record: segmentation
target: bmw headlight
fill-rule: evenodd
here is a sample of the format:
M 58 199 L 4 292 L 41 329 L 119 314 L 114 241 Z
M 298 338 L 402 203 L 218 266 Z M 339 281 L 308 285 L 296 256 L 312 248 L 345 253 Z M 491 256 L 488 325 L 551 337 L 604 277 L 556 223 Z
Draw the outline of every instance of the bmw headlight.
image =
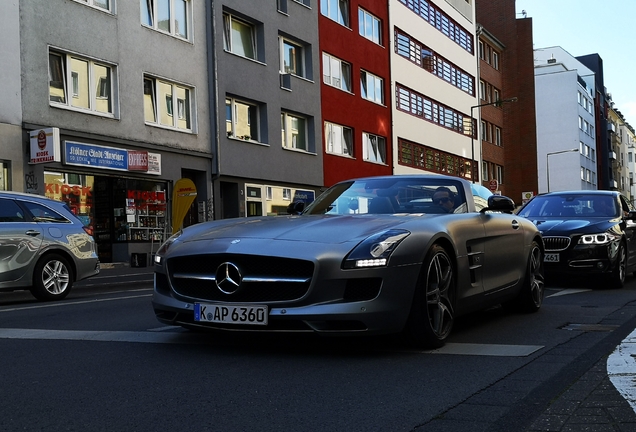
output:
M 392 229 L 375 234 L 369 237 L 357 245 L 349 254 L 345 259 L 342 267 L 346 269 L 376 267 L 386 266 L 389 258 L 399 243 L 411 233 L 409 231 Z
M 603 233 L 593 234 L 586 234 L 581 237 L 578 243 L 584 245 L 605 245 L 619 238 L 615 234 L 608 232 Z
M 163 265 L 163 258 L 171 245 L 175 242 L 182 233 L 182 229 L 180 231 L 174 234 L 165 241 L 160 247 L 156 253 L 154 259 L 154 263 L 157 265 Z

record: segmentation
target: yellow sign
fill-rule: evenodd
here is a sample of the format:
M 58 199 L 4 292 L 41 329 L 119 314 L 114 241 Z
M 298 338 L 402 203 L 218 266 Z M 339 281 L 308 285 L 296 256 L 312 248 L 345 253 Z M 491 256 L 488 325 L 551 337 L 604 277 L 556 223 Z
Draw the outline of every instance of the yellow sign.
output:
M 186 178 L 182 178 L 175 183 L 172 200 L 172 233 L 174 234 L 179 230 L 188 211 L 197 194 L 196 188 L 192 180 Z

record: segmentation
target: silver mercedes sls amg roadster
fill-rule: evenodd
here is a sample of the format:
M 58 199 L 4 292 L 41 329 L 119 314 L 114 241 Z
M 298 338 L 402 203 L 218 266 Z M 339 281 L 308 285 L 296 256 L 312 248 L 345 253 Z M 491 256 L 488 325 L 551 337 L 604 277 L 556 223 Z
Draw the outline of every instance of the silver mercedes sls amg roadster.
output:
M 349 180 L 333 185 L 304 209 L 302 202 L 289 205 L 290 215 L 221 220 L 193 225 L 172 236 L 161 246 L 154 259 L 155 285 L 152 301 L 156 316 L 161 323 L 186 327 L 256 332 L 260 331 L 313 332 L 326 335 L 400 334 L 414 346 L 432 348 L 443 346 L 458 315 L 499 304 L 512 305 L 526 312 L 538 311 L 543 301 L 543 240 L 535 225 L 528 220 L 512 214 L 514 203 L 510 198 L 491 194 L 487 189 L 455 177 L 436 175 L 397 175 Z

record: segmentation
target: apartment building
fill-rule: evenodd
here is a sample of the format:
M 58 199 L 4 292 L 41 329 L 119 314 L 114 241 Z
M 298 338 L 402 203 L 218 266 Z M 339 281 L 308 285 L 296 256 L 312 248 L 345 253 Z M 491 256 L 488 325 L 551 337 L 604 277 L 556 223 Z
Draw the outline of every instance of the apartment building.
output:
M 391 65 L 393 124 L 393 169 L 396 174 L 431 172 L 453 175 L 477 182 L 481 178 L 479 174 L 480 163 L 476 129 L 471 117 L 471 107 L 478 105 L 477 90 L 477 65 L 475 31 L 475 7 L 473 1 L 461 0 L 389 0 L 389 22 L 393 40 L 390 61 Z
M 636 143 L 634 140 L 634 130 L 629 123 L 626 122 L 621 112 L 615 108 L 610 96 L 609 100 L 610 108 L 608 111 L 608 141 L 609 157 L 611 173 L 610 189 L 619 191 L 631 200 L 632 197 L 631 188 L 633 181 L 633 157 L 634 147 Z
M 311 202 L 323 183 L 322 124 L 320 106 L 320 63 L 318 31 L 318 12 L 316 0 L 282 0 L 267 2 L 248 0 L 211 1 L 210 22 L 210 72 L 211 92 L 210 111 L 213 115 L 213 184 L 215 200 L 214 217 L 218 219 L 250 216 L 284 214 L 288 205 L 293 201 Z
M 210 145 L 210 117 L 208 113 L 207 24 L 208 11 L 205 2 L 170 0 L 127 1 L 118 0 L 7 0 L 0 3 L 0 21 L 7 32 L 0 47 L 3 54 L 0 118 L 0 154 L 1 188 L 39 194 L 67 202 L 78 217 L 93 225 L 102 262 L 127 261 L 133 253 L 151 253 L 171 227 L 169 212 L 173 184 L 182 177 L 194 181 L 198 194 L 185 225 L 207 219 L 211 195 L 210 182 L 213 156 Z
M 597 163 L 598 152 L 594 103 L 595 87 L 595 74 L 561 47 L 550 47 L 535 49 L 535 74 L 537 133 L 537 155 L 540 192 L 573 189 L 598 189 Z
M 502 59 L 505 47 L 495 36 L 486 29 L 478 25 L 477 33 L 478 37 L 479 77 L 478 93 L 479 97 L 479 135 L 482 165 L 482 182 L 490 187 L 490 182 L 494 181 L 492 189 L 506 196 L 506 184 L 504 180 L 505 155 L 504 146 L 504 109 L 507 109 L 506 103 L 513 103 L 513 98 L 508 102 L 503 102 L 503 64 Z
M 391 109 L 391 80 L 389 59 L 392 46 L 393 35 L 389 31 L 388 2 L 384 0 L 341 0 L 337 2 L 321 1 L 320 6 L 319 27 L 322 79 L 321 98 L 323 133 L 324 180 L 325 186 L 330 186 L 339 181 L 355 177 L 385 175 L 393 173 Z
M 501 121 L 501 145 L 498 145 L 497 130 L 491 135 L 483 134 L 487 141 L 483 143 L 484 150 L 483 179 L 495 179 L 502 194 L 511 197 L 518 205 L 538 192 L 537 173 L 537 145 L 533 49 L 532 18 L 516 18 L 515 1 L 505 0 L 475 0 L 478 28 L 484 48 L 480 53 L 480 75 L 486 86 L 485 99 L 480 96 L 480 104 L 488 103 L 488 97 L 495 98 L 495 90 L 505 103 L 480 107 L 481 117 L 486 119 L 485 128 L 489 126 L 488 121 L 493 120 L 492 127 L 500 126 L 496 121 Z M 487 85 L 492 85 L 489 93 Z

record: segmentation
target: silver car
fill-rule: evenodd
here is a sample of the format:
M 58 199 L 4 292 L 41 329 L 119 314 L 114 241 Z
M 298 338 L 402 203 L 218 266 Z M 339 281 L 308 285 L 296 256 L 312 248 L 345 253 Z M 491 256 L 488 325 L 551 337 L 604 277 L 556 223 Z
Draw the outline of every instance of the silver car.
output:
M 80 219 L 75 216 L 64 202 L 55 201 L 41 196 L 14 192 L 0 192 L 0 291 L 11 291 L 21 289 L 29 289 L 38 300 L 57 300 L 65 298 L 69 293 L 74 282 L 99 274 L 99 261 L 91 227 L 85 226 Z
M 303 210 L 301 203 L 290 205 L 291 216 L 268 216 L 214 221 L 193 225 L 174 235 L 161 246 L 154 258 L 155 288 L 152 301 L 157 318 L 162 323 L 198 329 L 256 332 L 313 332 L 324 335 L 401 333 L 410 345 L 440 347 L 449 335 L 456 317 L 469 312 L 502 303 L 527 312 L 538 312 L 543 300 L 543 242 L 537 227 L 527 219 L 509 214 L 515 207 L 511 199 L 483 192 L 483 188 L 456 177 L 437 175 L 401 175 L 350 180 L 334 185 Z

